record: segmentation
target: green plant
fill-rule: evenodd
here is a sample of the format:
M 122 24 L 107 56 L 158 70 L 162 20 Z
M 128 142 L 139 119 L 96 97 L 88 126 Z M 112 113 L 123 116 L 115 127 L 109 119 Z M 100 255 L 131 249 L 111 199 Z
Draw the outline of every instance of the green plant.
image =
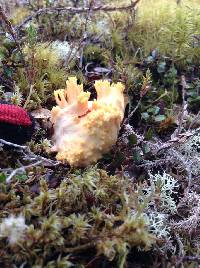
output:
M 53 90 L 64 87 L 67 73 L 65 69 L 61 65 L 61 61 L 59 55 L 51 49 L 47 43 L 39 44 L 35 44 L 34 38 L 30 37 L 30 45 L 24 48 L 25 58 L 26 62 L 29 62 L 28 74 L 23 72 L 25 71 L 21 68 L 18 68 L 15 78 L 21 90 L 22 94 L 26 95 L 30 99 L 28 103 L 28 108 L 34 108 L 47 102 L 50 97 L 52 96 Z
M 178 64 L 181 65 L 187 62 L 196 62 L 200 55 L 200 50 L 199 46 L 193 46 L 194 35 L 199 33 L 199 14 L 200 10 L 198 4 L 194 1 L 185 1 L 180 6 L 175 3 L 177 2 L 172 0 L 168 1 L 164 0 L 164 1 L 157 0 L 155 1 L 142 2 L 138 9 L 138 15 L 135 24 L 129 33 L 129 40 L 134 47 L 141 49 L 144 56 L 148 56 L 153 50 L 157 49 L 159 53 L 167 57 L 169 57 Z
M 87 170 L 83 173 L 77 170 L 74 174 L 64 177 L 62 181 L 58 187 L 54 189 L 49 188 L 47 183 L 43 178 L 40 182 L 40 193 L 34 196 L 25 185 L 23 187 L 23 182 L 19 182 L 24 190 L 23 196 L 20 200 L 13 184 L 12 189 L 12 199 L 8 199 L 7 203 L 8 207 L 11 201 L 13 210 L 17 205 L 24 217 L 18 218 L 24 222 L 19 226 L 16 224 L 12 231 L 6 232 L 1 228 L 0 244 L 4 243 L 10 249 L 1 261 L 4 263 L 21 263 L 25 261 L 31 266 L 36 265 L 41 265 L 45 266 L 47 262 L 52 265 L 59 256 L 63 256 L 70 253 L 70 257 L 65 260 L 74 264 L 78 264 L 74 258 L 74 263 L 72 262 L 77 250 L 84 253 L 84 249 L 96 249 L 97 256 L 106 256 L 109 260 L 118 262 L 119 268 L 124 266 L 128 252 L 131 247 L 139 246 L 147 251 L 155 241 L 154 237 L 148 232 L 148 224 L 145 217 L 142 213 L 137 197 L 131 189 L 131 183 L 122 177 L 110 176 L 103 170 L 99 170 L 93 167 Z M 12 219 L 6 218 L 2 219 L 2 227 L 6 223 L 18 219 L 17 216 Z M 15 243 L 14 252 L 11 244 L 14 240 Z M 1 210 L 6 212 L 6 208 L 1 205 Z M 9 241 L 4 240 L 4 236 L 9 236 Z

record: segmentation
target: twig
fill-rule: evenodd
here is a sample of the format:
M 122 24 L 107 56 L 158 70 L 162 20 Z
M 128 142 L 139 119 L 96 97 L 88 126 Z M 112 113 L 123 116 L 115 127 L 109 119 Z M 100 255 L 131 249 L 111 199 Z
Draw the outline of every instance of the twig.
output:
M 176 137 L 177 135 L 181 133 L 183 127 L 183 123 L 185 118 L 187 114 L 187 110 L 188 106 L 187 101 L 185 99 L 187 85 L 186 82 L 185 77 L 183 74 L 181 77 L 182 93 L 182 110 L 179 117 L 178 123 L 178 127 L 174 132 L 172 135 L 172 137 Z
M 82 68 L 83 62 L 83 57 L 84 49 L 86 45 L 86 41 L 85 43 L 84 40 L 87 40 L 88 36 L 87 30 L 88 26 L 88 23 L 91 17 L 93 4 L 95 2 L 92 0 L 89 5 L 88 0 L 84 1 L 84 8 L 88 8 L 87 16 L 86 16 L 84 25 L 84 29 L 83 38 L 82 37 L 83 42 L 81 42 L 82 45 L 80 49 L 81 52 L 80 55 L 79 68 Z
M 171 140 L 169 140 L 165 143 L 164 143 L 160 146 L 159 146 L 157 150 L 154 151 L 154 155 L 155 153 L 156 155 L 161 151 L 165 149 L 170 148 L 174 145 L 175 147 L 178 143 L 179 144 L 186 142 L 187 139 L 191 137 L 196 135 L 200 131 L 200 127 L 198 128 L 193 131 L 187 131 L 184 133 L 180 134 L 176 137 L 175 138 L 171 138 Z
M 14 147 L 18 149 L 19 149 L 25 150 L 29 147 L 20 145 L 10 142 L 6 141 L 7 140 L 0 139 L 0 144 L 2 144 Z
M 0 144 L 11 146 L 17 149 L 20 149 L 24 155 L 23 161 L 24 160 L 33 161 L 37 161 L 34 163 L 32 163 L 26 166 L 21 167 L 14 170 L 11 173 L 6 180 L 6 182 L 10 182 L 10 181 L 15 174 L 19 172 L 23 171 L 31 167 L 39 165 L 42 163 L 47 163 L 51 165 L 51 166 L 55 166 L 60 165 L 60 163 L 59 161 L 55 161 L 33 153 L 28 146 L 24 146 L 20 145 L 0 139 Z
M 145 161 L 143 164 L 137 165 L 138 168 L 144 168 L 148 170 L 154 167 L 162 166 L 172 162 L 173 160 L 169 158 L 164 158 L 166 159 L 161 159 L 152 161 L 146 160 Z
M 149 105 L 145 107 L 147 109 L 151 107 L 152 105 L 153 104 L 157 102 L 164 97 L 168 95 L 168 93 L 166 89 L 165 92 L 162 94 L 157 98 L 150 103 L 152 104 L 149 104 Z
M 29 102 L 33 92 L 34 87 L 35 86 L 31 84 L 28 96 L 27 97 L 23 107 L 25 109 L 27 106 Z
M 186 100 L 185 99 L 187 84 L 185 78 L 185 77 L 183 74 L 181 77 L 182 93 L 182 103 L 183 101 L 182 108 L 182 112 L 180 122 L 179 131 L 181 131 L 183 122 L 184 119 L 186 114 L 187 114 L 187 109 L 188 105 Z
M 30 168 L 33 167 L 38 166 L 44 162 L 41 160 L 39 161 L 38 161 L 34 163 L 27 165 L 28 166 L 23 166 L 12 171 L 10 175 L 6 178 L 6 182 L 9 183 L 10 183 L 11 179 L 18 173 L 24 172 L 25 170 Z
M 192 175 L 191 164 L 186 160 L 184 158 L 178 151 L 171 148 L 170 147 L 169 154 L 170 152 L 171 156 L 175 156 L 176 160 L 178 160 L 179 164 L 183 164 L 182 165 L 185 169 L 186 173 L 187 171 L 188 186 L 185 190 L 185 193 L 188 194 L 190 190 L 192 178 Z
M 8 31 L 12 37 L 19 51 L 21 58 L 22 61 L 25 66 L 25 63 L 23 54 L 19 41 L 18 43 L 18 39 L 14 28 L 9 20 L 7 16 L 3 10 L 3 9 L 0 5 L 0 18 L 2 18 L 2 19 L 5 23 L 6 27 Z
M 198 122 L 198 121 L 200 118 L 200 110 L 197 115 L 195 117 L 193 121 L 191 122 L 189 126 L 189 131 L 191 129 L 196 122 Z
M 18 38 L 18 34 L 17 36 L 16 30 L 12 25 L 7 16 L 3 10 L 2 6 L 0 6 L 0 17 L 4 22 L 8 31 L 12 37 L 15 43 L 20 55 L 21 61 L 25 69 L 24 74 L 26 78 L 29 83 L 29 85 L 31 84 L 29 80 L 27 74 L 28 76 L 28 70 L 25 60 L 24 54 L 19 41 Z
M 178 234 L 175 234 L 176 239 L 178 244 L 179 249 L 178 256 L 180 257 L 184 256 L 185 252 L 184 251 L 184 247 L 180 237 Z
M 12 85 L 13 83 L 5 79 L 1 76 L 0 77 L 0 82 L 5 86 L 11 90 L 13 91 L 13 86 Z
M 72 7 L 54 7 L 44 8 L 40 9 L 33 14 L 27 17 L 21 24 L 16 27 L 16 30 L 20 30 L 23 26 L 33 19 L 39 16 L 44 14 L 58 12 L 65 13 L 65 12 L 77 14 L 83 13 L 87 13 L 91 11 L 94 12 L 100 11 L 109 12 L 120 11 L 124 11 L 135 8 L 135 7 L 140 1 L 141 0 L 136 0 L 136 1 L 132 3 L 129 5 L 119 7 L 113 6 L 108 6 L 106 5 L 94 7 L 93 8 L 87 7 L 80 8 Z
M 93 242 L 86 243 L 86 244 L 71 248 L 65 248 L 62 250 L 66 253 L 70 253 L 79 252 L 85 250 L 86 250 L 95 246 L 96 245 L 96 241 L 91 241 Z
M 128 123 L 130 119 L 138 109 L 141 104 L 142 100 L 142 95 L 141 97 L 133 111 L 129 114 L 127 118 L 125 119 L 124 120 L 122 124 L 122 126 Z M 148 106 L 145 108 L 147 109 L 154 103 L 155 103 L 161 99 L 169 93 L 166 91 L 164 93 L 155 100 Z
M 182 259 L 183 262 L 187 261 L 192 262 L 198 262 L 196 263 L 200 264 L 200 256 L 184 256 Z
M 122 126 L 128 123 L 131 118 L 138 109 L 141 104 L 142 99 L 141 97 L 133 111 L 129 114 L 127 118 L 123 121 Z

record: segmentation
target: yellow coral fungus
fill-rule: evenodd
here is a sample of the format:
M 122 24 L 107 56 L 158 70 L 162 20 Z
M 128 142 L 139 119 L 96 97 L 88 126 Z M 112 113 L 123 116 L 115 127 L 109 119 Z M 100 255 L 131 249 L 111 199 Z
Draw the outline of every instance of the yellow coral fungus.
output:
M 104 81 L 100 80 L 95 82 L 95 88 L 97 92 L 97 100 L 89 101 L 90 93 L 83 91 L 83 85 L 78 85 L 76 77 L 71 77 L 66 81 L 67 88 L 64 90 L 58 90 L 54 92 L 55 98 L 58 106 L 53 107 L 51 114 L 51 119 L 54 124 L 54 145 L 53 149 L 58 152 L 57 159 L 68 163 L 72 166 L 86 166 L 95 162 L 102 157 L 103 154 L 108 152 L 116 141 L 120 127 L 120 124 L 124 115 L 124 98 L 123 94 L 124 86 L 120 83 L 110 85 L 109 81 Z

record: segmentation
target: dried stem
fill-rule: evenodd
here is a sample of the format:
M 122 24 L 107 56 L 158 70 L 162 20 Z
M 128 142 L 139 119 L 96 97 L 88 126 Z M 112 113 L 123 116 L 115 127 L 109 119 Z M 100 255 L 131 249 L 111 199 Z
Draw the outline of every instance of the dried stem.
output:
M 91 242 L 90 242 L 86 244 L 71 248 L 64 248 L 64 252 L 67 253 L 81 252 L 81 251 L 89 249 L 95 247 L 96 243 L 97 242 L 93 241 Z
M 10 183 L 11 179 L 18 173 L 24 172 L 25 170 L 33 167 L 41 165 L 43 162 L 44 161 L 40 160 L 36 162 L 28 165 L 27 166 L 23 166 L 19 168 L 13 170 L 10 175 L 6 178 L 6 182 L 9 183 Z
M 14 28 L 8 18 L 5 12 L 4 12 L 2 7 L 0 5 L 0 18 L 3 20 L 8 31 L 12 37 L 20 53 L 21 57 L 21 59 L 24 65 L 25 65 L 25 63 L 23 53 L 19 42 L 18 39 L 17 35 Z
M 9 142 L 5 140 L 1 139 L 0 140 L 0 144 L 2 144 L 10 146 L 15 148 L 23 152 L 23 159 L 30 162 L 31 161 L 37 161 L 26 166 L 22 166 L 22 167 L 12 170 L 11 174 L 7 177 L 6 181 L 8 184 L 11 180 L 16 174 L 17 173 L 24 171 L 29 168 L 43 164 L 45 165 L 45 163 L 51 166 L 55 166 L 60 165 L 60 163 L 59 161 L 55 161 L 35 154 L 31 151 L 30 150 L 28 146 L 24 146 Z M 0 171 L 4 171 L 6 170 L 1 170 L 0 168 Z
M 27 23 L 33 19 L 39 16 L 44 14 L 57 12 L 60 13 L 69 13 L 76 14 L 101 11 L 107 12 L 122 11 L 124 11 L 134 9 L 136 5 L 140 2 L 140 0 L 136 0 L 136 1 L 132 3 L 129 5 L 119 7 L 113 6 L 109 6 L 105 5 L 101 6 L 93 7 L 92 8 L 89 6 L 81 8 L 71 7 L 54 7 L 44 8 L 40 9 L 33 14 L 27 17 L 21 24 L 16 27 L 17 30 L 19 30 Z
M 9 142 L 5 140 L 1 139 L 0 140 L 0 144 L 2 144 L 14 147 L 18 149 L 25 150 L 29 147 L 25 146 L 24 146 Z

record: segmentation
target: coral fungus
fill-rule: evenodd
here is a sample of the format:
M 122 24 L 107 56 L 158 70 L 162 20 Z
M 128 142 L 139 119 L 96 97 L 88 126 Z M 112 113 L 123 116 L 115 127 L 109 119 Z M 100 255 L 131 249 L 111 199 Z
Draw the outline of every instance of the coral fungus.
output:
M 83 91 L 83 85 L 78 85 L 76 77 L 71 77 L 66 81 L 67 88 L 64 90 L 58 90 L 54 92 L 56 101 L 58 105 L 52 109 L 51 119 L 54 125 L 54 140 L 55 144 L 53 149 L 58 152 L 57 159 L 68 163 L 73 166 L 86 166 L 97 161 L 105 153 L 109 151 L 114 143 L 116 142 L 122 119 L 124 115 L 124 99 L 123 94 L 124 86 L 120 83 L 110 85 L 109 81 L 96 81 L 94 86 L 97 92 L 97 100 L 89 101 L 90 93 Z

